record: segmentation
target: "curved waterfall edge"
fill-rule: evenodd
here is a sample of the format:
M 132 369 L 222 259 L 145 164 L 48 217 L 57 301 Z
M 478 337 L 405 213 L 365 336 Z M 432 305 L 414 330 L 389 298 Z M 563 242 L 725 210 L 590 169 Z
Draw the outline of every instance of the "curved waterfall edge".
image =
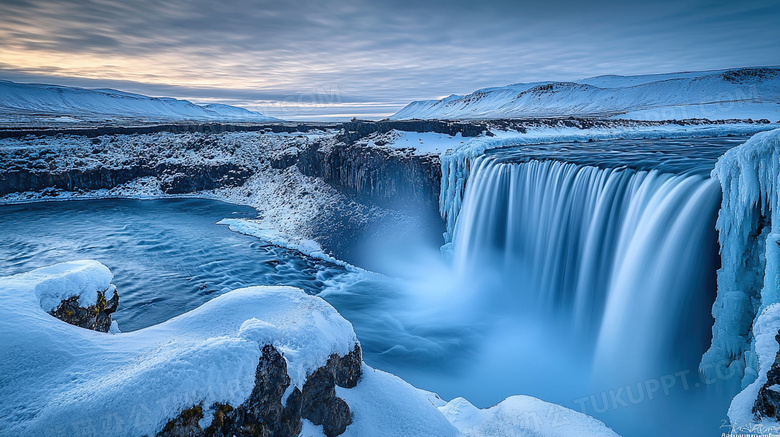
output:
M 711 175 L 720 185 L 722 196 L 716 226 L 719 236 L 721 267 L 717 273 L 717 293 L 712 309 L 713 320 L 711 345 L 701 359 L 699 371 L 707 379 L 715 378 L 725 367 L 729 371 L 738 371 L 744 388 L 756 379 L 761 368 L 755 346 L 752 332 L 758 318 L 767 307 L 780 301 L 780 191 L 780 130 L 756 133 L 739 130 L 741 134 L 754 133 L 748 141 L 722 155 Z M 462 207 L 467 182 L 477 158 L 490 149 L 545 142 L 566 141 L 585 141 L 595 138 L 584 133 L 576 135 L 564 135 L 554 138 L 512 138 L 468 143 L 464 147 L 441 156 L 442 178 L 440 197 L 440 212 L 446 224 L 445 243 L 441 251 L 452 258 L 454 253 L 453 238 Z M 656 137 L 645 132 L 631 135 L 612 133 L 595 139 L 644 139 Z M 682 132 L 676 137 L 695 136 L 688 132 Z M 699 136 L 714 136 L 713 131 Z M 720 136 L 730 132 L 719 132 Z

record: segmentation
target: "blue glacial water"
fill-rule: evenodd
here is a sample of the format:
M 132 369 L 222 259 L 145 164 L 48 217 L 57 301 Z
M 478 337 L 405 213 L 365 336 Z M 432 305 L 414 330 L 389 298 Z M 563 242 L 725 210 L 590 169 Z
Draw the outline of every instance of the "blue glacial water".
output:
M 140 200 L 107 199 L 60 202 L 47 202 L 1 206 L 0 211 L 0 275 L 9 275 L 60 262 L 83 259 L 95 259 L 109 267 L 115 276 L 114 282 L 120 291 L 120 308 L 114 317 L 122 330 L 129 331 L 156 324 L 197 307 L 216 296 L 236 288 L 254 285 L 293 285 L 313 294 L 321 292 L 323 280 L 345 272 L 342 267 L 323 263 L 294 251 L 265 244 L 257 239 L 232 232 L 226 227 L 215 223 L 222 218 L 251 218 L 256 216 L 254 209 L 214 201 L 194 199 Z

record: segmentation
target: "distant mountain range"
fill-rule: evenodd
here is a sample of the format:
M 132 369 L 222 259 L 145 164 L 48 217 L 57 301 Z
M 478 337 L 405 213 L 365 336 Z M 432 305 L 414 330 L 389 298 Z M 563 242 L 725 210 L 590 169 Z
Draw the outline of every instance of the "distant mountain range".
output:
M 769 119 L 774 122 L 780 120 L 780 67 L 757 67 L 726 70 L 635 76 L 600 76 L 572 82 L 546 82 L 522 83 L 501 87 L 483 89 L 464 96 L 451 95 L 445 99 L 413 102 L 389 118 L 394 119 L 488 119 L 573 116 L 594 116 L 646 120 L 704 118 L 712 120 L 733 119 Z
M 280 121 L 275 118 L 234 106 L 218 104 L 198 105 L 185 100 L 170 98 L 157 98 L 109 89 L 89 89 L 41 84 L 23 84 L 0 80 L 0 121 L 13 122 L 19 120 L 49 120 L 63 122 L 73 122 L 84 121 L 89 122 L 122 119 L 141 121 L 210 121 L 255 122 Z

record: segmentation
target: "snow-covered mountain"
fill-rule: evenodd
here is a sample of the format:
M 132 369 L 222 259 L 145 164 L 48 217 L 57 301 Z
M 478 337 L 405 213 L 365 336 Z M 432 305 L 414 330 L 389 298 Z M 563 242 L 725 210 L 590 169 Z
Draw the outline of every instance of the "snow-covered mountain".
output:
M 155 121 L 185 121 L 189 120 L 206 121 L 261 122 L 279 120 L 259 113 L 232 106 L 218 104 L 198 105 L 185 100 L 170 98 L 156 98 L 109 89 L 89 89 L 42 84 L 23 84 L 0 80 L 0 120 L 14 121 L 21 117 L 70 117 L 75 121 L 90 121 L 119 118 Z
M 714 120 L 727 119 L 767 118 L 773 121 L 780 119 L 780 67 L 763 67 L 699 72 L 691 72 L 636 76 L 600 76 L 572 82 L 543 82 L 515 84 L 503 87 L 486 88 L 464 96 L 452 95 L 441 100 L 417 101 L 411 103 L 390 118 L 394 119 L 488 119 L 563 116 L 599 116 L 643 120 L 656 120 L 702 118 Z

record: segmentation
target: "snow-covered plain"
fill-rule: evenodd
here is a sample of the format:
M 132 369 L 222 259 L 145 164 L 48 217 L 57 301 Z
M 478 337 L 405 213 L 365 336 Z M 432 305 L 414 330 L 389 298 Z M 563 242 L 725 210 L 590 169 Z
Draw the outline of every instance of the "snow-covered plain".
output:
M 780 120 L 780 68 L 746 68 L 742 69 L 638 76 L 603 76 L 571 82 L 550 82 L 520 83 L 507 86 L 482 89 L 464 96 L 454 95 L 438 100 L 412 102 L 390 118 L 394 119 L 489 119 L 572 116 L 594 116 L 641 120 L 664 120 L 700 118 L 712 120 L 741 119 L 763 119 Z
M 0 434 L 18 436 L 103 435 L 126 436 L 154 435 L 164 424 L 192 405 L 203 405 L 205 410 L 215 402 L 239 405 L 248 398 L 253 387 L 262 345 L 271 344 L 283 353 L 292 385 L 301 388 L 308 375 L 326 363 L 331 354 L 346 355 L 358 343 L 351 325 L 323 300 L 291 287 L 251 287 L 233 291 L 212 300 L 197 309 L 163 323 L 134 332 L 106 334 L 76 327 L 55 319 L 43 310 L 41 296 L 79 296 L 88 301 L 94 293 L 111 288 L 112 275 L 104 265 L 94 261 L 75 261 L 0 279 L 0 340 L 7 352 L 0 357 Z M 354 389 L 337 388 L 337 395 L 346 400 L 353 412 L 353 421 L 343 435 L 510 436 L 562 435 L 615 436 L 604 424 L 582 414 L 529 397 L 513 397 L 488 410 L 478 410 L 460 398 L 447 404 L 389 374 L 363 366 L 363 375 Z M 303 431 L 322 436 L 322 429 L 307 422 Z
M 279 121 L 275 118 L 241 108 L 220 104 L 198 105 L 185 100 L 179 100 L 171 98 L 156 98 L 109 89 L 89 89 L 39 84 L 23 84 L 0 80 L 0 122 L 16 122 L 27 117 L 38 118 L 42 121 L 65 123 L 74 123 L 82 121 L 91 121 L 113 120 L 117 117 L 141 121 L 213 121 L 256 122 Z

